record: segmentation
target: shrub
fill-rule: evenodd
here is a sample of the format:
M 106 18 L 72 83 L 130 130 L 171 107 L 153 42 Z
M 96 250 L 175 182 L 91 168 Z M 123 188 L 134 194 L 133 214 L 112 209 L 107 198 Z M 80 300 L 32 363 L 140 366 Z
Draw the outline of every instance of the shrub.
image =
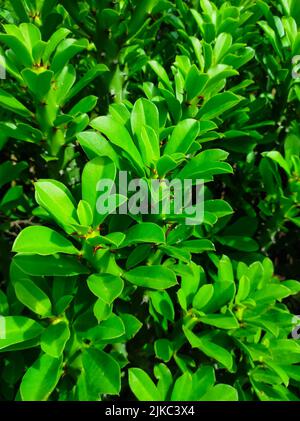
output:
M 1 265 L 0 318 L 1 381 L 0 396 L 1 400 L 115 400 L 117 395 L 124 400 L 287 400 L 299 400 L 300 351 L 295 324 L 299 299 L 297 240 L 300 224 L 300 162 L 299 103 L 300 95 L 297 59 L 300 47 L 300 6 L 296 0 L 251 2 L 244 0 L 159 1 L 155 0 L 110 2 L 82 1 L 77 8 L 71 1 L 7 1 L 1 13 L 0 53 L 7 73 L 0 90 L 1 118 L 0 147 L 3 161 L 0 166 Z M 193 185 L 189 200 L 176 209 L 176 188 L 166 183 L 191 181 Z M 191 211 L 201 198 L 202 219 L 191 222 Z M 122 189 L 124 173 L 130 186 L 138 180 L 147 190 Z M 170 198 L 170 209 L 165 209 L 165 198 Z

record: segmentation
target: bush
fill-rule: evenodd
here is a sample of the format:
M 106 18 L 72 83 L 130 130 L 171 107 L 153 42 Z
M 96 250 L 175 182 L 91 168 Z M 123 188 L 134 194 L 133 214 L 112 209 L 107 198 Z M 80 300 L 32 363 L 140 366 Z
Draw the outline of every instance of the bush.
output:
M 228 0 L 172 1 L 163 0 L 82 1 L 77 5 L 68 0 L 11 0 L 1 9 L 1 79 L 0 184 L 1 249 L 0 332 L 0 400 L 115 400 L 117 395 L 123 400 L 238 400 L 297 401 L 300 397 L 300 349 L 297 330 L 300 284 L 297 280 L 299 264 L 298 245 L 300 222 L 300 71 L 300 6 L 297 0 L 267 1 Z M 189 198 L 176 207 L 177 183 L 192 181 Z M 200 204 L 201 218 L 190 213 Z M 128 189 L 122 184 L 126 173 Z

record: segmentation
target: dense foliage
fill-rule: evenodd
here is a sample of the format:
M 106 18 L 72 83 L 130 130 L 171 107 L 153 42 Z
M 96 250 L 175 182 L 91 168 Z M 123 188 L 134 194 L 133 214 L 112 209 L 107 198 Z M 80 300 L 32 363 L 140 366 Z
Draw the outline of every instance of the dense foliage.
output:
M 298 0 L 161 0 L 80 0 L 14 0 L 1 2 L 0 52 L 3 77 L 0 82 L 0 191 L 0 277 L 0 399 L 5 400 L 250 400 L 300 400 L 300 344 L 293 335 L 296 314 L 300 314 L 299 299 L 300 167 L 300 56 L 300 4 Z M 186 213 L 133 214 L 99 213 L 96 206 L 100 193 L 96 188 L 101 178 L 118 182 L 121 171 L 127 171 L 129 180 L 142 179 L 150 186 L 152 180 L 204 180 L 204 221 L 196 225 L 185 224 Z M 132 198 L 132 192 L 111 194 L 117 209 Z

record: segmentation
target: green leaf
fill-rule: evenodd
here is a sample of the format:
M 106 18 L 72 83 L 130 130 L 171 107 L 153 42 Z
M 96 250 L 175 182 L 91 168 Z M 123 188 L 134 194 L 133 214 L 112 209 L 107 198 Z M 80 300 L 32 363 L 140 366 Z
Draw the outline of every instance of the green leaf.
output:
M 162 398 L 162 400 L 167 400 L 168 393 L 170 389 L 173 382 L 173 380 L 171 372 L 165 364 L 161 363 L 159 364 L 154 366 L 154 374 L 157 379 L 158 379 L 157 388 Z
M 21 316 L 3 316 L 3 318 L 1 321 L 1 328 L 4 327 L 4 335 L 0 335 L 0 349 L 4 349 L 12 345 L 17 344 L 28 341 L 39 336 L 44 329 L 41 325 L 34 320 L 27 317 Z
M 115 163 L 118 168 L 121 168 L 119 163 L 120 159 L 118 155 L 108 141 L 102 136 L 95 132 L 86 131 L 76 135 L 78 140 L 78 141 L 84 150 L 88 157 L 91 160 L 97 156 L 102 157 L 108 157 Z
M 192 393 L 192 375 L 188 372 L 186 372 L 180 376 L 176 381 L 173 389 L 171 397 L 171 401 L 189 401 Z
M 257 251 L 259 248 L 259 246 L 257 242 L 251 238 L 244 236 L 227 235 L 217 236 L 218 241 L 222 244 L 240 251 L 251 252 Z
M 205 393 L 200 399 L 200 401 L 238 401 L 238 394 L 237 390 L 233 387 L 229 385 L 225 384 L 219 384 L 214 386 Z
M 164 151 L 164 154 L 171 154 L 180 152 L 181 153 L 186 153 L 198 135 L 199 131 L 199 125 L 198 121 L 191 119 L 186 119 L 177 124 L 174 129 Z
M 181 243 L 182 247 L 192 253 L 200 253 L 204 251 L 214 251 L 215 249 L 214 245 L 211 241 L 204 239 L 200 239 L 198 240 L 188 240 L 184 241 Z
M 141 266 L 133 269 L 127 272 L 123 275 L 126 280 L 138 286 L 160 290 L 163 290 L 171 287 L 177 284 L 176 276 L 173 271 L 163 266 L 154 266 Z
M 287 162 L 280 153 L 281 152 L 275 151 L 269 151 L 271 152 L 266 152 L 262 153 L 262 155 L 267 157 L 274 161 L 275 162 L 282 168 L 283 168 L 285 172 L 289 175 L 290 175 L 290 170 L 289 166 Z
M 109 305 L 102 300 L 103 299 L 98 298 L 93 308 L 93 312 L 98 322 L 98 323 L 109 318 L 112 313 L 112 305 Z
M 31 53 L 24 43 L 23 44 L 22 40 L 17 37 L 13 35 L 5 34 L 0 34 L 0 41 L 1 41 L 7 45 L 8 47 L 12 49 L 16 56 L 16 60 L 26 67 L 31 67 L 33 63 L 33 59 Z
M 54 323 L 48 326 L 44 331 L 41 337 L 41 347 L 44 352 L 49 355 L 55 358 L 60 357 L 70 336 L 70 333 L 68 325 L 65 321 L 59 321 L 58 323 Z
M 24 278 L 14 282 L 14 287 L 18 300 L 34 312 L 44 317 L 51 316 L 52 312 L 52 305 L 50 300 L 46 294 L 32 281 L 28 278 Z
M 210 212 L 214 214 L 219 218 L 232 214 L 234 212 L 230 204 L 223 200 L 218 199 L 216 200 L 208 200 L 204 202 L 205 211 Z
M 5 163 L 0 164 L 0 188 L 4 185 L 10 182 L 10 181 L 18 179 L 23 171 L 27 168 L 28 164 L 23 161 L 20 162 L 16 164 L 14 164 L 10 161 L 3 162 Z
M 24 272 L 29 275 L 34 276 L 72 276 L 80 274 L 88 274 L 89 270 L 80 263 L 74 258 L 68 256 L 56 255 L 44 256 L 27 254 L 18 254 L 13 259 L 16 265 Z
M 199 320 L 203 323 L 217 327 L 223 329 L 237 329 L 240 327 L 239 324 L 234 316 L 230 314 L 226 315 L 218 314 L 206 314 L 208 315 L 199 318 Z
M 166 319 L 172 322 L 174 321 L 175 313 L 174 306 L 172 301 L 169 295 L 166 291 L 150 291 L 146 293 L 150 298 L 153 306 L 156 312 L 161 315 Z
M 41 226 L 30 226 L 21 231 L 14 243 L 12 249 L 13 252 L 22 253 L 27 253 L 43 255 L 48 255 L 58 253 L 75 254 L 79 254 L 79 252 L 74 246 L 71 242 L 55 231 L 47 227 Z
M 89 288 L 97 297 L 102 299 L 105 303 L 110 304 L 118 297 L 121 295 L 124 285 L 123 280 L 119 277 L 111 274 L 106 273 L 102 274 L 94 274 L 90 276 L 87 280 L 88 286 Z
M 237 303 L 241 302 L 247 298 L 250 292 L 250 281 L 248 277 L 244 275 L 240 278 L 239 282 L 238 293 L 237 291 L 236 297 L 235 299 Z
M 70 101 L 70 99 L 71 99 L 87 86 L 96 78 L 104 73 L 109 71 L 108 67 L 106 65 L 102 64 L 97 64 L 92 67 L 85 75 L 81 77 L 79 81 L 75 84 L 67 95 L 65 99 L 66 102 Z
M 231 370 L 233 365 L 233 359 L 231 354 L 224 348 L 212 341 L 209 334 L 198 336 L 196 335 L 188 329 L 183 326 L 183 330 L 185 335 L 193 348 L 197 348 L 201 350 L 205 354 L 211 358 L 213 358 L 220 363 L 229 370 Z
M 6 92 L 2 89 L 0 89 L 0 105 L 4 108 L 9 110 L 21 116 L 26 117 L 30 117 L 32 116 L 32 112 L 28 109 L 12 95 Z
M 234 278 L 232 264 L 230 260 L 227 256 L 223 255 L 219 262 L 218 275 L 218 281 L 221 282 L 234 282 Z
M 148 126 L 152 128 L 157 134 L 159 130 L 159 115 L 158 110 L 154 103 L 144 98 L 139 98 L 135 103 L 133 109 L 131 113 L 131 126 L 133 135 L 139 134 L 144 126 Z M 159 144 L 156 145 L 158 154 L 159 156 Z
M 165 246 L 159 246 L 159 249 L 163 251 L 168 255 L 177 259 L 183 261 L 187 263 L 191 260 L 191 256 L 190 252 L 184 249 L 179 248 L 181 247 Z
M 78 204 L 77 211 L 77 215 L 81 225 L 86 226 L 91 226 L 93 222 L 93 212 L 90 205 L 87 201 L 83 200 L 80 200 Z
M 91 122 L 91 127 L 97 130 L 105 135 L 113 144 L 117 146 L 126 153 L 126 155 L 137 169 L 140 175 L 144 175 L 144 169 L 143 162 L 141 158 L 140 154 L 133 141 L 127 129 L 118 122 L 114 120 L 114 118 L 110 116 L 101 116 L 103 117 L 98 117 Z
M 85 39 L 78 40 L 69 38 L 62 41 L 57 48 L 55 53 L 51 62 L 51 66 L 50 68 L 55 74 L 62 70 L 63 68 L 68 62 L 71 58 L 80 52 L 84 49 L 86 49 L 88 45 L 88 41 Z
M 32 50 L 41 40 L 41 33 L 39 29 L 35 24 L 31 23 L 26 23 L 26 22 L 20 24 L 19 28 L 21 32 L 24 39 L 26 45 Z
M 214 368 L 210 365 L 206 365 L 202 364 L 199 369 L 195 372 L 192 379 L 193 385 L 193 391 L 191 396 L 191 400 L 193 401 L 197 401 L 214 385 L 215 381 L 215 377 Z
M 152 250 L 151 245 L 149 244 L 143 244 L 136 246 L 128 256 L 126 263 L 126 269 L 129 269 L 133 267 L 146 260 L 149 256 Z
M 32 366 L 28 368 L 22 379 L 20 387 L 20 394 L 23 401 L 46 401 L 54 390 L 62 374 L 62 358 L 54 358 L 47 354 L 43 354 L 34 362 Z
M 175 159 L 172 157 L 168 155 L 163 155 L 156 163 L 156 167 L 158 175 L 162 178 L 169 172 L 176 168 L 177 167 L 177 163 Z
M 264 21 L 259 21 L 258 24 L 264 31 L 267 37 L 270 41 L 275 51 L 282 60 L 283 60 L 283 55 L 281 51 L 281 47 L 280 42 L 274 30 Z
M 101 219 L 101 215 L 98 214 L 96 207 L 97 200 L 100 194 L 98 190 L 98 184 L 102 179 L 114 181 L 116 174 L 116 168 L 114 163 L 107 157 L 97 157 L 87 163 L 84 168 L 82 175 L 82 197 L 90 206 L 93 212 L 93 225 L 98 225 Z
M 78 224 L 76 213 L 76 209 L 74 200 L 71 194 L 67 188 L 61 183 L 54 180 L 40 180 L 35 183 L 36 196 L 36 200 L 40 206 L 44 207 L 53 217 L 57 222 L 65 228 L 68 233 L 75 231 L 71 228 L 67 228 L 72 224 Z
M 212 297 L 214 292 L 214 288 L 212 284 L 206 284 L 208 285 L 203 285 L 198 291 L 194 298 L 192 303 L 194 308 L 199 310 L 203 307 L 209 302 Z
M 156 160 L 158 160 L 160 156 L 159 138 L 155 131 L 149 126 L 143 126 L 140 132 L 138 132 L 136 136 L 137 138 L 137 143 L 142 157 L 145 164 L 149 166 Z
M 172 344 L 169 340 L 165 339 L 159 339 L 155 341 L 154 345 L 154 349 L 156 357 L 166 362 L 168 362 L 171 358 L 173 354 Z
M 8 314 L 9 310 L 9 307 L 7 297 L 5 293 L 1 290 L 0 291 L 0 313 L 1 315 L 5 315 Z
M 227 111 L 231 109 L 241 101 L 240 97 L 230 92 L 224 92 L 214 96 L 206 102 L 204 104 L 200 110 L 198 117 L 205 120 L 210 120 L 215 118 Z
M 96 397 L 102 394 L 116 395 L 119 394 L 121 386 L 121 376 L 119 364 L 109 354 L 97 349 L 91 348 L 84 351 L 82 355 L 82 364 L 87 380 L 88 389 L 90 390 L 91 395 Z
M 125 339 L 128 340 L 132 339 L 137 333 L 141 328 L 143 326 L 142 324 L 137 318 L 130 314 L 124 313 L 123 312 L 120 316 L 122 320 L 125 327 Z
M 206 150 L 201 152 L 189 161 L 179 173 L 176 178 L 185 179 L 183 178 L 194 179 L 212 179 L 213 175 L 233 172 L 232 167 L 227 163 L 219 162 L 227 158 L 228 154 L 224 151 L 217 149 L 212 150 Z
M 63 106 L 67 101 L 67 97 L 76 79 L 76 71 L 72 65 L 66 65 L 58 75 L 55 79 L 55 83 L 53 87 L 54 89 L 52 94 L 56 101 L 57 105 Z M 86 124 L 84 128 L 77 130 L 79 131 L 84 130 L 87 124 Z M 54 106 L 50 111 L 55 112 Z M 55 113 L 52 118 L 56 118 L 57 114 Z
M 53 33 L 47 42 L 43 55 L 43 63 L 45 64 L 49 62 L 50 57 L 55 50 L 58 44 L 64 39 L 65 39 L 70 32 L 70 30 L 65 28 L 59 28 L 58 30 Z
M 216 311 L 221 309 L 225 305 L 232 301 L 235 295 L 235 283 L 230 281 L 224 281 L 220 282 L 216 281 L 214 284 L 214 293 L 212 299 L 200 310 L 206 313 L 212 313 Z
M 131 390 L 138 400 L 143 401 L 161 401 L 162 399 L 159 391 L 149 376 L 146 372 L 139 368 L 131 368 L 128 370 L 129 374 L 129 385 Z
M 150 59 L 149 64 L 152 69 L 157 75 L 161 81 L 168 90 L 172 92 L 172 85 L 165 70 L 158 62 L 154 60 L 151 60 Z
M 224 56 L 232 46 L 232 37 L 230 34 L 226 33 L 220 33 L 216 39 L 214 48 L 214 52 L 215 62 L 218 63 L 222 62 L 222 60 Z
M 284 286 L 279 284 L 271 283 L 263 288 L 255 292 L 252 296 L 250 297 L 256 301 L 265 302 L 276 300 L 280 300 L 287 297 L 291 295 L 290 290 Z
M 112 313 L 108 318 L 100 322 L 100 324 L 91 332 L 94 334 L 97 341 L 108 341 L 113 339 L 118 338 L 125 334 L 125 327 L 123 322 L 121 318 Z
M 198 70 L 197 66 L 193 64 L 190 69 L 187 75 L 185 82 L 185 89 L 187 93 L 187 100 L 190 101 L 194 98 L 201 95 L 209 79 L 208 75 L 202 73 Z
M 48 93 L 51 88 L 51 81 L 53 76 L 53 72 L 47 70 L 40 73 L 38 73 L 30 69 L 24 69 L 21 73 L 30 91 L 34 94 L 37 99 L 41 100 Z
M 121 246 L 127 246 L 136 243 L 144 243 L 142 242 L 159 244 L 165 242 L 165 234 L 160 226 L 154 223 L 148 222 L 142 222 L 131 227 L 126 233 L 126 237 Z
M 29 22 L 29 19 L 25 8 L 22 0 L 15 0 L 10 2 L 15 12 L 21 21 L 25 22 Z
M 71 107 L 73 108 L 69 111 L 69 115 L 74 115 L 83 113 L 87 113 L 93 110 L 95 107 L 97 103 L 98 99 L 96 96 L 92 95 L 82 98 L 75 106 Z

